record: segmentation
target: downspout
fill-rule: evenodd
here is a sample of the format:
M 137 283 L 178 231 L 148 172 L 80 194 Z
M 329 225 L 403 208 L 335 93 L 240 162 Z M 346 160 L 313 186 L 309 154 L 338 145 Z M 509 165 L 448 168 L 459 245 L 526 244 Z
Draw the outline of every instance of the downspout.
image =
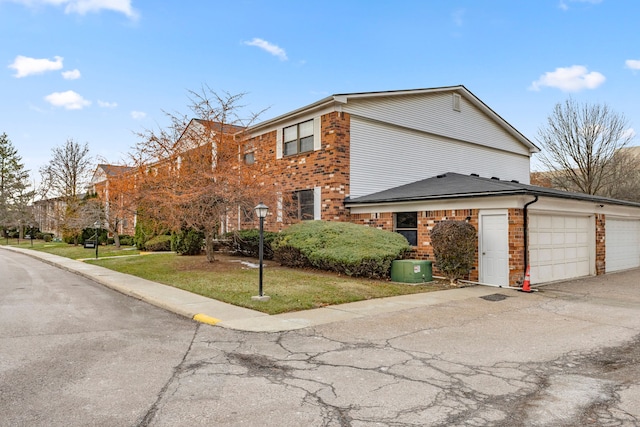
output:
M 528 226 L 528 206 L 538 201 L 538 196 L 534 194 L 534 200 L 531 201 L 525 204 L 523 208 L 524 222 L 524 267 L 523 278 L 526 276 L 529 265 L 528 258 L 529 254 L 528 241 L 528 235 L 529 231 Z

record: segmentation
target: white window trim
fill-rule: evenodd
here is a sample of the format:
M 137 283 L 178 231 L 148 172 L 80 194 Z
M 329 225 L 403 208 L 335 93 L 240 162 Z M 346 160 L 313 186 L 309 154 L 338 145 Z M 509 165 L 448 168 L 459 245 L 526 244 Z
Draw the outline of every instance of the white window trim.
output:
M 322 200 L 321 195 L 321 187 L 314 187 L 314 220 L 321 220 L 321 211 L 322 213 L 321 204 Z
M 284 129 L 291 126 L 311 120 L 310 119 L 298 121 L 293 124 L 289 124 L 285 126 L 278 127 L 276 131 L 276 159 L 282 159 L 284 156 L 284 146 L 283 137 Z M 317 151 L 322 148 L 321 127 L 321 117 L 313 117 L 314 136 L 314 140 L 313 151 Z M 305 153 L 297 153 L 290 156 L 293 156 Z

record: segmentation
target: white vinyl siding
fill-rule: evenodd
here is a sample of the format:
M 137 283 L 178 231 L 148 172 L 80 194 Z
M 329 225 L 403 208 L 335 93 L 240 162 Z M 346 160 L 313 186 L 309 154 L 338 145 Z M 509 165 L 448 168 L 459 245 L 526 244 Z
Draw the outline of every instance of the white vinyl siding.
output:
M 590 217 L 583 216 L 531 214 L 529 218 L 529 252 L 531 283 L 540 283 L 586 276 L 592 273 L 592 267 L 594 263 L 592 247 L 595 243 L 595 225 Z
M 516 139 L 500 125 L 464 98 L 460 97 L 460 111 L 455 111 L 452 106 L 452 92 L 442 92 L 441 93 L 385 97 L 379 97 L 367 99 L 354 99 L 342 107 L 344 111 L 356 116 L 360 116 L 409 128 L 431 133 L 528 156 L 530 155 L 529 148 Z
M 435 135 L 387 125 L 378 122 L 374 122 L 351 116 L 350 149 L 350 163 L 351 167 L 350 184 L 350 197 L 359 197 L 449 172 L 465 174 L 476 173 L 483 177 L 496 177 L 506 180 L 514 179 L 524 183 L 529 183 L 529 157 L 496 150 Z M 446 108 L 452 112 L 450 97 Z
M 606 272 L 611 272 L 640 267 L 640 220 L 628 220 L 611 218 L 607 217 L 605 222 L 606 254 Z

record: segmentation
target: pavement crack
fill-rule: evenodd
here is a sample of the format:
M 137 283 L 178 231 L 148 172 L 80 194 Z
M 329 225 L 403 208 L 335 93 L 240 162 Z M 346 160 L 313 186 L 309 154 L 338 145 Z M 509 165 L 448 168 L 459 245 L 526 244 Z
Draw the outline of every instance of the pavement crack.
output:
M 178 378 L 180 374 L 186 370 L 185 367 L 188 368 L 194 364 L 185 366 L 186 364 L 186 360 L 191 351 L 201 324 L 200 323 L 196 323 L 193 335 L 188 347 L 184 354 L 179 364 L 174 368 L 171 376 L 159 392 L 156 400 L 149 409 L 139 424 L 138 422 L 137 427 L 144 427 L 149 426 L 159 410 L 161 402 L 163 401 L 170 387 Z

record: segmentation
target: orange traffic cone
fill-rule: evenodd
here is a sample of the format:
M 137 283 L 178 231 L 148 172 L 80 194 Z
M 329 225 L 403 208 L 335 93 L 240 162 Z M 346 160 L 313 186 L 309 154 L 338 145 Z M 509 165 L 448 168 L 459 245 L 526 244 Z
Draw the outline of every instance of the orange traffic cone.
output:
M 521 292 L 525 292 L 529 293 L 533 292 L 530 286 L 530 266 L 527 266 L 527 268 L 522 288 L 520 290 Z

